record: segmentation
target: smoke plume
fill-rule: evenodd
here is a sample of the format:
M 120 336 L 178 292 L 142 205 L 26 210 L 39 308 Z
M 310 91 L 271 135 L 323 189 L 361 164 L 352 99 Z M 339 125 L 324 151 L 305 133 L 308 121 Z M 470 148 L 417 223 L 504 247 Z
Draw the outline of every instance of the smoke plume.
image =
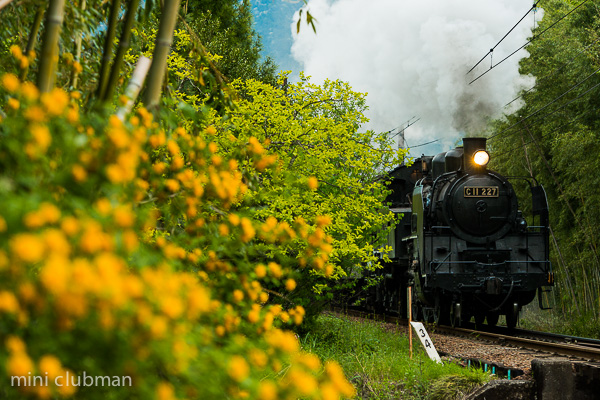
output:
M 520 90 L 534 85 L 533 78 L 519 75 L 518 60 L 529 55 L 525 50 L 521 50 L 469 86 L 470 81 L 491 67 L 489 55 L 472 73 L 466 74 L 513 26 L 531 7 L 530 3 L 519 0 L 440 0 L 418 1 L 396 0 L 373 0 L 369 2 L 358 0 L 309 0 L 307 8 L 316 19 L 317 35 L 304 23 L 296 36 L 296 24 L 291 24 L 295 34 L 291 53 L 303 66 L 304 72 L 318 82 L 327 78 L 348 81 L 356 91 L 367 92 L 368 116 L 371 121 L 366 128 L 387 131 L 404 124 L 414 116 L 422 119 L 405 131 L 406 142 L 410 147 L 439 138 L 436 148 L 417 148 L 412 155 L 449 149 L 464 135 L 482 135 L 487 120 L 501 116 L 506 111 L 504 105 L 514 99 Z M 542 18 L 539 12 L 526 17 L 493 51 L 493 62 L 496 63 L 526 43 L 536 19 Z

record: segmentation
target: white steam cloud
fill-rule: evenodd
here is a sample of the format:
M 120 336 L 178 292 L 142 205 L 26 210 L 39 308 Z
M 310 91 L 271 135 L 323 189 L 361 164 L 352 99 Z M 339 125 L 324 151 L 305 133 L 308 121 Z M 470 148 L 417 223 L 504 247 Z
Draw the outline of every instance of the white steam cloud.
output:
M 404 124 L 414 115 L 422 119 L 405 131 L 406 143 L 411 146 L 437 139 L 441 141 L 434 147 L 415 149 L 412 155 L 449 149 L 464 135 L 482 135 L 486 120 L 502 115 L 504 105 L 515 98 L 520 89 L 534 85 L 534 78 L 518 75 L 518 61 L 529 54 L 525 50 L 521 50 L 471 85 L 470 81 L 491 67 L 489 56 L 467 76 L 467 71 L 488 52 L 531 7 L 531 3 L 520 0 L 440 0 L 418 1 L 396 0 L 309 0 L 307 8 L 316 19 L 317 34 L 302 21 L 300 33 L 296 35 L 296 24 L 292 25 L 294 40 L 291 53 L 303 66 L 304 72 L 318 82 L 327 78 L 348 81 L 356 91 L 367 92 L 368 116 L 371 121 L 366 128 L 385 131 Z M 527 42 L 534 24 L 534 15 L 529 15 L 502 42 L 493 52 L 493 62 L 497 62 Z M 536 19 L 542 18 L 538 11 Z

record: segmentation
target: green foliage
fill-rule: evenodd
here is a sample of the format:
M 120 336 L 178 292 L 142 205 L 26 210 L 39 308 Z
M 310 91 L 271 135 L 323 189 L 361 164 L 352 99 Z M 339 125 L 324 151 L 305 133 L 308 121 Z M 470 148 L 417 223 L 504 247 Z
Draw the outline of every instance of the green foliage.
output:
M 458 398 L 490 380 L 490 374 L 477 369 L 465 369 L 453 364 L 440 365 L 430 360 L 419 344 L 415 343 L 414 359 L 410 358 L 408 337 L 396 331 L 389 324 L 366 321 L 359 321 L 331 316 L 322 316 L 312 331 L 300 338 L 304 350 L 317 354 L 324 360 L 335 360 L 340 363 L 347 376 L 356 387 L 360 398 L 389 399 L 405 398 L 409 399 L 420 398 L 445 399 Z
M 494 155 L 492 167 L 507 175 L 534 176 L 544 185 L 550 205 L 551 224 L 553 233 L 551 240 L 558 306 L 571 319 L 582 319 L 591 317 L 597 322 L 600 316 L 600 305 L 597 300 L 600 294 L 600 265 L 597 248 L 600 243 L 600 215 L 598 208 L 600 197 L 600 176 L 597 172 L 600 167 L 598 160 L 600 119 L 597 112 L 599 104 L 598 88 L 593 86 L 600 83 L 600 76 L 595 72 L 600 66 L 599 51 L 599 19 L 596 7 L 593 3 L 587 3 L 526 47 L 531 56 L 521 61 L 521 74 L 536 76 L 536 88 L 523 94 L 524 106 L 517 111 L 494 123 L 493 132 L 502 134 L 489 140 Z M 544 18 L 534 33 L 540 33 L 579 3 L 555 0 L 542 3 Z M 527 189 L 524 185 L 520 190 L 522 196 Z M 520 205 L 525 208 L 529 207 L 526 203 Z
M 224 0 L 216 1 L 210 0 L 194 0 L 187 3 L 185 18 L 209 53 L 218 54 L 221 58 L 216 64 L 217 68 L 230 80 L 238 79 L 255 79 L 267 83 L 274 84 L 276 80 L 276 66 L 270 56 L 261 61 L 260 52 L 262 48 L 260 37 L 252 28 L 253 20 L 250 0 Z
M 328 225 L 311 233 L 316 236 L 329 235 L 334 240 L 322 250 L 331 250 L 329 258 L 318 256 L 313 262 L 325 267 L 325 275 L 339 279 L 365 268 L 376 268 L 377 260 L 373 254 L 374 246 L 384 241 L 386 233 L 381 229 L 393 220 L 393 215 L 383 205 L 387 192 L 381 173 L 399 164 L 402 153 L 393 149 L 385 134 L 377 134 L 371 131 L 359 132 L 359 126 L 366 121 L 363 114 L 365 99 L 363 94 L 353 92 L 348 84 L 340 81 L 326 81 L 319 87 L 302 75 L 299 83 L 285 84 L 285 76 L 281 76 L 279 88 L 253 80 L 232 82 L 236 90 L 245 94 L 227 118 L 215 118 L 218 140 L 225 151 L 238 143 L 251 143 L 250 136 L 256 137 L 264 146 L 269 157 L 277 157 L 282 176 L 306 182 L 306 186 L 292 186 L 274 176 L 269 171 L 255 170 L 261 186 L 252 189 L 260 218 L 267 220 L 271 217 L 290 223 L 299 217 L 308 221 L 320 221 L 316 225 Z M 323 276 L 301 269 L 303 260 L 299 260 L 300 279 L 296 290 L 287 297 L 291 301 L 298 302 L 306 308 L 309 316 L 316 315 L 329 300 L 331 295 Z M 298 246 L 291 246 L 283 251 L 293 256 L 303 249 Z

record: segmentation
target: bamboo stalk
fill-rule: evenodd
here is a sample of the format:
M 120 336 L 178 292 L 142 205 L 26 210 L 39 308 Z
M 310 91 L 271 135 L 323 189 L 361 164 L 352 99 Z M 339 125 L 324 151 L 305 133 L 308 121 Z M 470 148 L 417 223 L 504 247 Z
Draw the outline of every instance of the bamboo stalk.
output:
M 578 314 L 582 316 L 581 311 L 573 290 L 573 285 L 571 281 L 570 275 L 566 264 L 553 231 L 551 227 L 550 227 L 549 231 L 558 254 L 560 263 L 562 265 L 565 272 L 567 286 L 570 292 Z
M 112 55 L 114 39 L 116 35 L 116 29 L 118 16 L 120 8 L 120 0 L 112 0 L 106 36 L 104 46 L 102 63 L 101 64 L 97 91 L 96 95 L 98 99 L 102 99 L 104 97 Z
M 58 62 L 58 45 L 63 18 L 65 0 L 50 0 L 45 22 L 45 30 L 44 34 L 38 74 L 38 87 L 41 93 L 49 92 L 54 86 L 56 66 Z
M 165 0 L 161 19 L 155 43 L 152 65 L 149 74 L 149 83 L 146 89 L 143 103 L 149 108 L 153 108 L 157 106 L 160 98 L 162 86 L 167 68 L 167 59 L 172 41 L 173 33 L 177 19 L 180 0 Z
M 78 34 L 75 38 L 75 46 L 74 61 L 80 63 L 81 54 L 82 48 L 82 35 Z M 77 89 L 78 81 L 79 71 L 78 73 L 74 67 L 71 72 L 71 85 L 73 89 Z M 83 12 L 86 8 L 86 0 L 81 0 L 80 8 Z
M 152 63 L 152 60 L 142 55 L 139 58 L 128 85 L 125 91 L 125 95 L 128 99 L 127 103 L 118 110 L 116 115 L 119 119 L 124 120 L 125 116 L 130 112 L 143 84 Z
M 41 24 L 44 13 L 44 8 L 41 6 L 39 6 L 35 16 L 29 36 L 27 45 L 24 54 L 27 57 L 29 57 L 29 53 L 34 50 L 35 46 L 37 42 L 37 38 Z M 21 79 L 23 82 L 26 78 L 29 70 L 29 66 L 28 66 L 22 70 L 21 75 Z
M 13 1 L 14 0 L 0 0 L 0 10 L 2 9 Z
M 107 101 L 111 99 L 116 88 L 123 62 L 124 55 L 129 48 L 131 35 L 131 29 L 135 20 L 137 10 L 139 6 L 140 0 L 130 0 L 130 3 L 126 13 L 124 27 L 119 42 L 119 46 L 111 69 L 110 74 L 103 97 L 100 99 L 103 101 Z

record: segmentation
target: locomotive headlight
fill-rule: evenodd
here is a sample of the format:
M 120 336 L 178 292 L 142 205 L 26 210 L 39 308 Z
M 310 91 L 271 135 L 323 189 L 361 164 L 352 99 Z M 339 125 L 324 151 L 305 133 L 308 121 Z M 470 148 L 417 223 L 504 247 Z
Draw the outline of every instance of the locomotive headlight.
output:
M 489 154 L 485 151 L 484 150 L 480 150 L 474 153 L 473 160 L 476 164 L 480 166 L 484 166 L 488 163 L 490 158 Z

